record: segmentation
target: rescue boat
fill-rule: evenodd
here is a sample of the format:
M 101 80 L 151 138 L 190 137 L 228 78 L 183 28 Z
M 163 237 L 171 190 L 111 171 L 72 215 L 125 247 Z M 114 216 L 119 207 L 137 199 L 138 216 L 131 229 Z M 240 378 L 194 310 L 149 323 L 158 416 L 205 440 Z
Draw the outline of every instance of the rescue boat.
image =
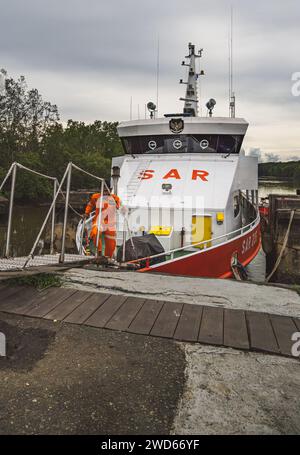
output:
M 125 154 L 112 159 L 114 192 L 122 199 L 123 213 L 118 213 L 117 232 L 118 259 L 134 265 L 143 273 L 147 272 L 195 277 L 230 278 L 250 263 L 256 256 L 261 246 L 260 225 L 260 216 L 258 208 L 258 162 L 256 157 L 246 156 L 242 146 L 248 127 L 247 120 L 235 117 L 235 98 L 230 99 L 230 117 L 213 117 L 213 110 L 216 103 L 212 98 L 207 104 L 207 116 L 198 116 L 198 78 L 203 75 L 203 71 L 196 71 L 196 59 L 202 57 L 202 50 L 196 53 L 195 46 L 189 43 L 189 53 L 183 64 L 188 67 L 188 78 L 186 82 L 186 93 L 183 112 L 179 114 L 167 114 L 162 118 L 156 118 L 156 106 L 152 103 L 147 104 L 151 117 L 147 119 L 119 123 L 118 132 Z M 139 239 L 144 243 L 156 241 L 162 246 L 160 252 L 144 255 L 139 250 Z M 128 257 L 126 250 L 131 241 L 134 254 Z

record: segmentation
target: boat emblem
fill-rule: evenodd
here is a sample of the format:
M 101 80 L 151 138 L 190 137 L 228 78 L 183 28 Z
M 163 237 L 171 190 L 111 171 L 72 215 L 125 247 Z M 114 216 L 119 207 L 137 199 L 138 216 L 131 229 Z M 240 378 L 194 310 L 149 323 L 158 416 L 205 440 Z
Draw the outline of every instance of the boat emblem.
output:
M 184 129 L 184 121 L 181 119 L 171 119 L 169 123 L 170 130 L 174 133 L 181 133 Z
M 200 142 L 200 146 L 203 150 L 204 149 L 208 148 L 209 144 L 208 140 L 203 140 Z
M 149 141 L 148 145 L 151 150 L 155 150 L 157 148 L 157 144 L 154 140 L 150 140 L 152 141 Z
M 181 141 L 182 140 L 175 140 L 173 143 L 173 147 L 178 150 L 183 147 L 181 146 L 183 145 Z

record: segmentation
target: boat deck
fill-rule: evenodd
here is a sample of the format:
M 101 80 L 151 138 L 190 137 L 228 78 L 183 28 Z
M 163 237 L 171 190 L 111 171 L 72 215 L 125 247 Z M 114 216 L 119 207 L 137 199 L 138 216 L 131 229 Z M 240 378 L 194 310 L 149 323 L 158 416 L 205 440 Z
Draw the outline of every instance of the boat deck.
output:
M 300 319 L 284 316 L 207 306 L 184 303 L 153 300 L 149 300 L 121 295 L 117 295 L 80 291 L 70 288 L 52 288 L 42 291 L 29 287 L 0 286 L 0 311 L 35 318 L 41 318 L 54 321 L 61 321 L 65 323 L 82 324 L 98 328 L 171 339 L 181 341 L 228 347 L 248 351 L 257 351 L 292 357 L 292 335 L 300 330 Z

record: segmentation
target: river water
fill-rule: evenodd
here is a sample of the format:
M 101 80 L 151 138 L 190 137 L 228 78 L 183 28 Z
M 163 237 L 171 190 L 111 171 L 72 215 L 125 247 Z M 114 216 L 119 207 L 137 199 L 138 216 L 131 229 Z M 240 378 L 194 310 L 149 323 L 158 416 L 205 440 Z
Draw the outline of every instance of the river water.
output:
M 14 209 L 13 220 L 12 239 L 12 254 L 18 256 L 25 255 L 29 253 L 42 224 L 48 209 L 48 207 L 34 206 L 16 206 Z M 273 180 L 260 181 L 259 190 L 259 197 L 265 197 L 271 194 L 296 194 L 296 187 L 289 182 L 285 182 Z M 7 220 L 7 215 L 0 215 L 0 255 L 3 257 L 5 249 L 5 244 Z

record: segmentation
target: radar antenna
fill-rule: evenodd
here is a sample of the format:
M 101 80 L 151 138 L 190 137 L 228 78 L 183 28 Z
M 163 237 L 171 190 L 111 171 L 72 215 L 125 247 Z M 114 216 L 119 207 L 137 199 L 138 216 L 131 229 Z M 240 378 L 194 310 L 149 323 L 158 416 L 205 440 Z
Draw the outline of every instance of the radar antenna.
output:
M 181 66 L 186 66 L 189 68 L 188 73 L 188 81 L 184 82 L 181 78 L 180 83 L 187 85 L 185 98 L 180 98 L 181 101 L 184 101 L 184 114 L 192 116 L 198 116 L 198 90 L 197 83 L 199 76 L 204 76 L 204 72 L 202 69 L 198 74 L 196 71 L 196 59 L 202 57 L 203 49 L 201 49 L 195 54 L 195 45 L 189 43 L 189 55 L 185 57 L 190 62 L 183 61 Z

